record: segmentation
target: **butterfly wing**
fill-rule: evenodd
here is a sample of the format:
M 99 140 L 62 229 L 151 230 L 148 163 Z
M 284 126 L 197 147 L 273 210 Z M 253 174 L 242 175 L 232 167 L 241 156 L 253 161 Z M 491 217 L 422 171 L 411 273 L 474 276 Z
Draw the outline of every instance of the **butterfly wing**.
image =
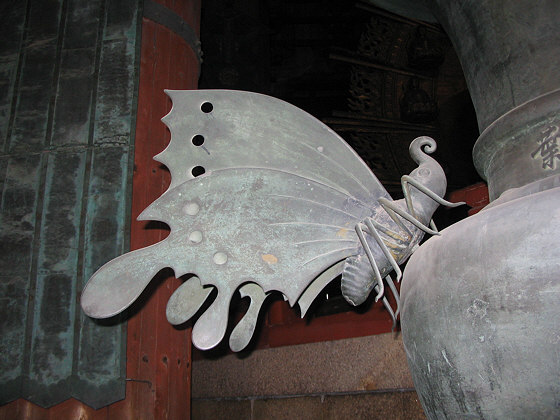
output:
M 171 143 L 155 159 L 165 164 L 171 171 L 172 179 L 169 189 L 144 212 L 139 219 L 159 220 L 171 226 L 171 234 L 167 239 L 153 246 L 124 255 L 108 263 L 93 275 L 82 296 L 82 307 L 92 317 L 106 317 L 118 313 L 134 301 L 159 269 L 168 266 L 173 268 L 177 276 L 187 273 L 197 274 L 175 292 L 169 303 L 167 314 L 171 322 L 181 322 L 195 313 L 209 295 L 208 285 L 216 286 L 218 294 L 212 305 L 198 320 L 193 330 L 193 342 L 200 348 L 211 348 L 219 342 L 225 332 L 231 295 L 244 284 L 254 284 L 258 287 L 245 287 L 242 292 L 260 305 L 266 292 L 280 290 L 293 305 L 314 278 L 319 285 L 325 284 L 341 270 L 326 269 L 358 251 L 359 245 L 353 229 L 357 222 L 368 216 L 380 197 L 391 198 L 367 166 L 342 138 L 315 118 L 288 103 L 260 94 L 232 91 L 167 91 L 173 102 L 173 109 L 163 120 L 171 130 Z M 305 294 L 302 308 L 307 308 L 317 292 L 315 287 Z M 247 334 L 238 333 L 237 343 L 248 343 Z M 195 178 L 194 169 L 206 171 L 206 176 Z
M 171 233 L 167 241 L 188 247 L 188 254 L 181 250 L 173 267 L 178 275 L 189 273 L 196 266 L 196 273 L 203 285 L 213 283 L 223 270 L 224 282 L 231 283 L 231 274 L 235 273 L 240 284 L 251 280 L 267 291 L 280 289 L 293 305 L 303 290 L 295 286 L 300 277 L 313 278 L 336 262 L 356 252 L 358 242 L 354 230 L 355 223 L 372 214 L 367 204 L 332 187 L 315 181 L 282 171 L 258 168 L 233 168 L 214 172 L 209 176 L 203 176 L 181 184 L 153 203 L 140 215 L 141 219 L 160 220 L 170 225 Z
M 367 204 L 333 187 L 286 172 L 268 169 L 235 168 L 215 171 L 209 176 L 198 177 L 175 187 L 147 208 L 141 215 L 140 219 L 159 220 L 169 224 L 171 231 L 169 236 L 158 244 L 161 255 L 150 256 L 155 261 L 166 261 L 178 277 L 187 273 L 194 273 L 203 285 L 216 286 L 218 293 L 216 299 L 197 322 L 193 330 L 193 341 L 198 348 L 207 349 L 217 345 L 225 333 L 231 296 L 245 283 L 255 283 L 265 292 L 277 290 L 283 293 L 292 305 L 316 276 L 337 262 L 358 252 L 359 243 L 353 228 L 357 222 L 370 214 Z M 120 310 L 117 306 L 130 301 L 130 296 L 125 302 L 111 303 L 109 296 L 120 294 L 122 280 L 95 274 L 87 285 L 85 299 L 104 305 L 106 313 L 113 314 Z M 139 296 L 149 279 L 127 283 L 128 293 Z M 101 293 L 107 298 L 104 302 L 94 296 Z
M 369 203 L 381 197 L 390 197 L 373 173 L 349 145 L 332 130 L 311 115 L 292 105 L 270 96 L 247 92 L 224 90 L 208 90 L 190 91 L 168 90 L 168 94 L 173 102 L 172 111 L 162 119 L 171 131 L 171 141 L 168 147 L 154 158 L 170 168 L 172 178 L 170 189 L 193 177 L 192 168 L 203 168 L 208 172 L 219 169 L 252 167 L 276 169 L 295 174 L 336 188 Z

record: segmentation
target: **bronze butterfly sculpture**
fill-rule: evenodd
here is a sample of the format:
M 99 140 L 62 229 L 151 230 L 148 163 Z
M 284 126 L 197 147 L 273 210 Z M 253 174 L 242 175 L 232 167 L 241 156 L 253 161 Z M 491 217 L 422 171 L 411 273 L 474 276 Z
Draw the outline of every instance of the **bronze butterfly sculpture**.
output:
M 138 219 L 162 221 L 170 227 L 170 236 L 158 243 L 120 256 L 106 263 L 91 277 L 82 294 L 81 304 L 85 313 L 93 318 L 105 318 L 118 314 L 134 302 L 159 270 L 171 266 L 177 277 L 193 273 L 174 293 L 168 302 L 167 317 L 171 324 L 183 324 L 198 311 L 213 289 L 217 289 L 217 297 L 193 325 L 192 342 L 200 349 L 209 349 L 217 345 L 225 335 L 231 298 L 236 291 L 252 300 L 248 311 L 232 332 L 229 342 L 233 351 L 242 350 L 250 341 L 261 305 L 271 291 L 280 291 L 292 306 L 298 302 L 303 317 L 317 295 L 333 279 L 342 273 L 341 292 L 351 304 L 360 305 L 374 289 L 377 300 L 381 299 L 395 321 L 398 314 L 398 294 L 390 274 L 395 270 L 397 282 L 401 276 L 400 265 L 412 254 L 425 233 L 437 234 L 431 218 L 438 205 L 457 206 L 442 199 L 446 188 L 446 178 L 440 165 L 426 153 L 435 151 L 436 143 L 429 137 L 419 137 L 410 144 L 410 155 L 419 166 L 401 180 L 405 199 L 394 201 L 368 167 L 346 142 L 320 121 L 292 105 L 265 95 L 236 91 L 167 91 L 173 102 L 173 109 L 163 120 L 173 135 L 169 146 L 154 158 L 170 168 L 172 180 L 168 190 L 141 213 Z M 394 312 L 385 296 L 385 282 L 396 297 L 397 307 Z

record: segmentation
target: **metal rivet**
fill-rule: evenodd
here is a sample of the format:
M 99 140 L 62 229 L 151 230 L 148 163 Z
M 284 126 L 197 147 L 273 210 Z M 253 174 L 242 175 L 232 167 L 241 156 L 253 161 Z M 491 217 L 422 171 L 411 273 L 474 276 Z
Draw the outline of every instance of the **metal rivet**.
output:
M 216 252 L 218 253 L 214 254 L 213 259 L 214 263 L 218 265 L 222 265 L 226 263 L 228 259 L 227 254 L 226 254 L 223 252 Z
M 202 240 L 202 232 L 200 231 L 194 231 L 189 234 L 189 240 L 194 243 L 200 243 Z
M 195 202 L 189 202 L 184 206 L 183 211 L 188 215 L 193 216 L 197 214 L 199 212 L 200 208 L 199 204 Z
M 322 153 L 324 150 L 325 149 L 321 146 L 318 146 L 317 148 L 318 152 Z

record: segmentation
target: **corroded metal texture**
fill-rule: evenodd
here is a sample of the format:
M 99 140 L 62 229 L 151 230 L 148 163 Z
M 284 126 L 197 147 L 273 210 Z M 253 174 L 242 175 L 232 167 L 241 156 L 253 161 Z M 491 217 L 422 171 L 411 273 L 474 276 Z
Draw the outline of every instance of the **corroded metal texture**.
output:
M 171 227 L 170 235 L 159 243 L 121 256 L 108 263 L 92 276 L 82 296 L 82 307 L 89 316 L 101 318 L 114 316 L 135 301 L 156 273 L 164 267 L 172 267 L 176 276 L 196 274 L 179 287 L 169 301 L 167 315 L 171 323 L 183 323 L 195 314 L 208 297 L 212 286 L 217 289 L 217 297 L 196 322 L 193 331 L 193 344 L 202 349 L 210 349 L 221 341 L 226 331 L 231 296 L 238 291 L 252 300 L 250 308 L 231 336 L 230 345 L 233 350 L 241 350 L 251 339 L 259 309 L 268 293 L 279 290 L 293 306 L 304 295 L 303 309 L 307 307 L 321 289 L 313 286 L 310 294 L 306 289 L 315 282 L 323 286 L 342 271 L 343 292 L 350 303 L 358 304 L 375 288 L 378 300 L 384 296 L 383 276 L 396 294 L 389 273 L 409 256 L 426 231 L 434 232 L 426 226 L 439 203 L 450 204 L 440 198 L 445 193 L 446 181 L 441 167 L 425 153 L 435 151 L 435 141 L 426 137 L 416 139 L 410 146 L 411 156 L 420 166 L 402 180 L 406 199 L 393 202 L 378 180 L 351 148 L 330 129 L 306 113 L 282 101 L 264 95 L 231 91 L 170 91 L 174 109 L 163 119 L 172 132 L 172 142 L 156 159 L 168 166 L 172 175 L 170 188 L 138 217 L 142 220 L 159 220 Z
M 402 331 L 409 364 L 416 388 L 429 418 L 478 418 L 493 419 L 516 418 L 557 418 L 560 411 L 560 362 L 559 349 L 560 265 L 556 233 L 560 227 L 560 178 L 551 179 L 536 184 L 523 196 L 492 203 L 486 209 L 442 231 L 440 237 L 428 239 L 411 258 L 404 273 L 401 291 L 403 296 Z M 557 185 L 549 190 L 548 185 Z
M 473 152 L 474 162 L 478 171 L 488 182 L 489 191 L 491 201 L 497 198 L 502 194 L 513 189 L 520 188 L 536 180 L 548 178 L 555 174 L 560 174 L 560 111 L 558 105 L 560 101 L 560 88 L 551 92 L 534 98 L 514 108 L 495 121 L 485 130 L 481 134 L 475 145 Z
M 474 162 L 479 172 L 488 182 L 491 203 L 477 215 L 463 220 L 443 231 L 441 237 L 428 240 L 410 260 L 404 273 L 402 326 L 404 343 L 417 390 L 429 418 L 557 418 L 560 414 L 558 327 L 560 323 L 558 234 L 560 173 L 560 123 L 558 66 L 560 62 L 560 36 L 555 27 L 560 17 L 559 3 L 555 1 L 536 2 L 519 0 L 465 2 L 456 0 L 431 0 L 425 2 L 449 35 L 459 56 L 476 111 L 481 134 L 474 148 Z M 409 2 L 409 8 L 414 9 L 418 2 Z
M 138 1 L 111 2 L 75 0 L 12 2 L 3 6 L 3 30 L 0 36 L 0 132 L 2 152 L 0 159 L 1 202 L 0 251 L 0 404 L 22 397 L 46 408 L 74 396 L 93 407 L 99 407 L 124 397 L 124 324 L 111 325 L 94 322 L 80 312 L 77 298 L 85 281 L 102 262 L 121 253 L 127 248 L 128 204 L 127 188 L 130 183 L 134 94 L 136 29 L 138 22 Z

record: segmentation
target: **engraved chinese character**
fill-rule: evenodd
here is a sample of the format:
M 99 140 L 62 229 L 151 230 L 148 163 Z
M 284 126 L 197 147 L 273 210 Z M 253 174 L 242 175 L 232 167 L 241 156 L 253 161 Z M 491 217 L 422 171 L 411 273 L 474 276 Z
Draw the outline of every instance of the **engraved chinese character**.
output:
M 538 155 L 542 158 L 542 168 L 555 169 L 555 159 L 560 159 L 560 149 L 558 144 L 558 140 L 560 136 L 559 131 L 559 127 L 555 125 L 552 125 L 540 132 L 545 135 L 542 139 L 538 140 L 538 146 L 536 150 L 530 154 L 533 159 Z

